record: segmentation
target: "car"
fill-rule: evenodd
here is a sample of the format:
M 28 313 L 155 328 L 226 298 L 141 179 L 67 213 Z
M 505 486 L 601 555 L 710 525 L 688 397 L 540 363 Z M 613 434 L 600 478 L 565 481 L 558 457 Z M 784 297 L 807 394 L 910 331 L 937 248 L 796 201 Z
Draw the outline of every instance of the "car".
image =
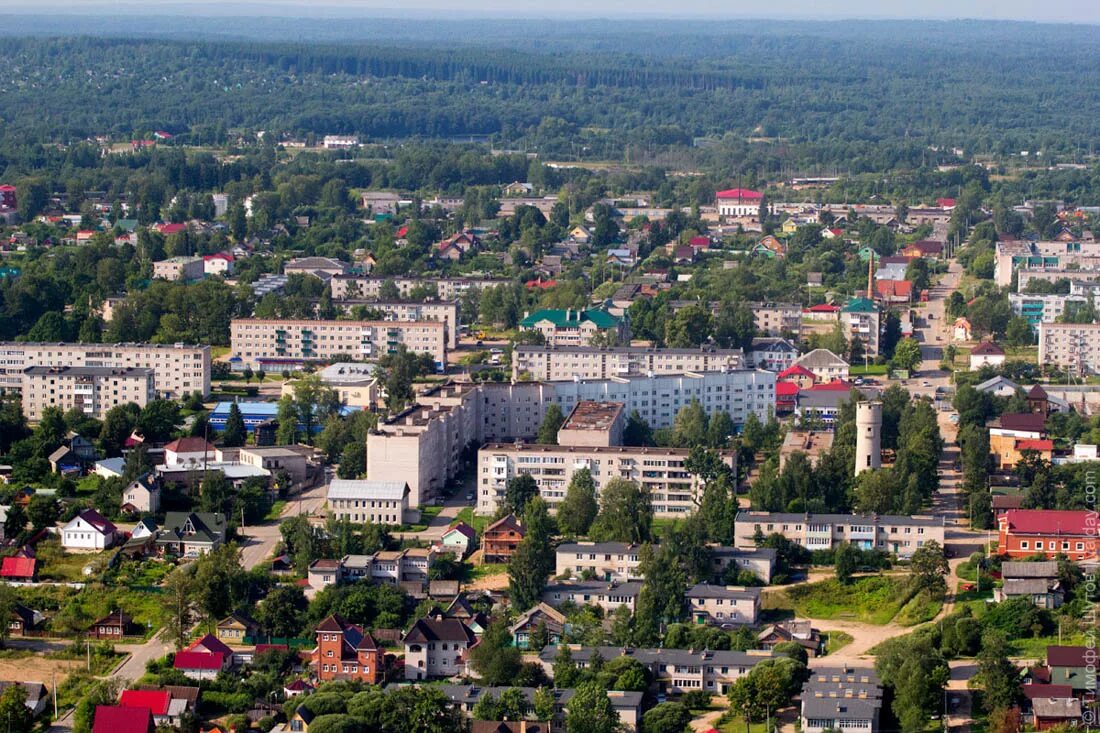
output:
M 959 421 L 959 416 L 956 412 L 956 414 L 952 414 L 949 418 L 950 422 L 956 425 Z
M 923 387 L 930 387 L 932 386 L 930 382 L 924 379 L 921 383 L 922 388 Z
M 864 379 L 859 377 L 855 378 L 855 379 L 853 383 L 856 385 L 863 385 L 864 383 Z
M 466 501 L 472 501 L 475 499 L 475 495 L 472 493 L 467 493 L 465 497 Z

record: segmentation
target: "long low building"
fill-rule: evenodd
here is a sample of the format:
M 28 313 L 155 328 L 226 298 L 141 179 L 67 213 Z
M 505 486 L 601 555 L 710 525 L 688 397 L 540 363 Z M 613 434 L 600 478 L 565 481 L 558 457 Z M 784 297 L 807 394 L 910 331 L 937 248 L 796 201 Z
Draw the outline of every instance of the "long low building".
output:
M 594 580 L 590 581 L 563 582 L 548 584 L 542 594 L 542 601 L 554 607 L 569 603 L 579 606 L 591 605 L 600 607 L 606 614 L 612 613 L 622 606 L 626 606 L 633 614 L 642 585 L 642 581 L 612 582 Z
M 589 469 L 595 484 L 597 497 L 613 479 L 633 480 L 648 490 L 655 517 L 683 517 L 696 508 L 703 483 L 698 476 L 689 472 L 685 465 L 692 452 L 688 449 L 617 446 L 577 446 L 528 444 L 517 442 L 512 444 L 488 443 L 478 451 L 478 484 L 476 513 L 483 515 L 495 515 L 504 500 L 506 487 L 509 481 L 519 475 L 529 475 L 536 481 L 541 496 L 554 511 L 563 500 L 573 474 L 582 469 Z M 736 452 L 723 450 L 720 457 L 731 470 L 736 471 Z
M 156 396 L 176 399 L 197 391 L 206 396 L 210 394 L 211 348 L 206 346 L 179 344 L 143 344 L 129 343 L 113 344 L 17 342 L 2 342 L 0 346 L 0 391 L 13 392 L 22 389 L 23 371 L 31 367 L 86 367 L 119 369 L 136 368 L 153 370 Z
M 840 733 L 877 733 L 883 700 L 883 688 L 875 670 L 868 668 L 839 668 L 815 668 L 802 688 L 800 716 L 802 730 L 808 733 L 823 733 L 828 730 Z
M 347 313 L 359 306 L 382 314 L 383 320 L 393 320 L 401 322 L 428 321 L 439 321 L 446 324 L 447 344 L 450 349 L 458 343 L 459 313 L 459 304 L 457 300 L 433 300 L 427 301 L 360 299 L 344 299 L 337 304 Z
M 53 407 L 65 412 L 75 409 L 90 417 L 102 420 L 112 407 L 132 403 L 142 407 L 155 400 L 154 373 L 151 369 L 137 368 L 82 367 L 57 367 L 35 366 L 24 370 L 22 386 L 22 413 L 32 422 L 39 420 L 46 408 Z
M 735 518 L 735 546 L 742 548 L 755 548 L 755 536 L 777 533 L 810 550 L 828 550 L 845 541 L 865 550 L 880 550 L 902 557 L 908 557 L 918 548 L 933 540 L 943 546 L 945 537 L 945 521 L 943 517 L 840 514 L 776 513 L 753 511 L 740 511 Z
M 621 647 L 584 647 L 569 645 L 573 660 L 579 668 L 586 668 L 591 660 L 598 655 L 606 661 L 622 656 L 634 658 L 650 670 L 661 694 L 677 695 L 696 690 L 722 695 L 726 694 L 733 683 L 750 672 L 757 663 L 777 656 L 771 651 L 689 650 L 683 649 L 652 649 Z M 548 647 L 539 654 L 539 660 L 548 674 L 553 673 L 553 662 L 559 652 L 558 647 Z
M 412 352 L 430 354 L 440 370 L 445 367 L 447 350 L 447 324 L 441 321 L 409 321 L 273 320 L 249 318 L 231 320 L 231 348 L 238 367 L 264 368 L 272 365 L 352 358 L 372 361 L 394 352 L 402 345 Z
M 744 367 L 744 355 L 741 349 L 676 349 L 620 346 L 612 347 L 516 345 L 512 357 L 512 378 L 517 381 L 523 378 L 539 381 L 555 381 L 575 379 L 601 379 L 631 375 L 663 375 L 740 369 Z
M 400 298 L 408 298 L 413 292 L 427 288 L 434 288 L 437 298 L 444 300 L 451 300 L 470 290 L 483 290 L 487 288 L 512 284 L 513 280 L 508 278 L 488 277 L 464 277 L 440 278 L 364 276 L 337 274 L 330 281 L 333 299 L 379 298 L 383 296 L 383 287 L 385 283 L 392 283 Z
M 533 710 L 537 688 L 527 687 L 514 688 L 504 687 L 490 687 L 470 685 L 440 685 L 436 688 L 447 697 L 453 705 L 469 715 L 478 701 L 487 696 L 498 700 L 507 690 L 519 689 Z M 631 731 L 636 729 L 641 719 L 644 692 L 613 691 L 607 693 L 612 706 L 626 730 Z M 554 718 L 550 723 L 553 731 L 564 731 L 565 711 L 575 692 L 573 688 L 551 690 L 554 697 Z M 535 724 L 524 725 L 525 721 L 520 721 L 502 728 L 492 727 L 493 732 L 533 730 Z M 391 685 L 386 690 L 397 689 Z M 538 731 L 542 733 L 544 729 L 540 727 Z
M 367 437 L 367 475 L 374 480 L 407 481 L 410 487 L 410 507 L 436 495 L 466 464 L 469 450 L 489 442 L 509 441 L 536 436 L 548 406 L 555 404 L 567 415 L 580 401 L 621 402 L 626 416 L 635 411 L 653 428 L 670 428 L 679 410 L 696 399 L 708 415 L 725 410 L 736 425 L 744 423 L 750 413 L 765 421 L 775 405 L 775 373 L 759 370 L 736 370 L 732 371 L 556 382 L 531 382 L 441 385 L 419 395 L 415 404 L 380 424 Z
M 329 485 L 326 497 L 328 506 L 336 518 L 346 520 L 356 524 L 368 523 L 386 525 L 400 525 L 406 522 L 413 522 L 419 520 L 419 512 L 409 508 L 409 485 L 404 482 L 391 482 L 364 480 L 333 479 Z
M 641 546 L 618 542 L 583 542 L 560 544 L 555 551 L 555 576 L 564 578 L 573 577 L 578 578 L 586 574 L 606 582 L 624 582 L 644 579 L 639 571 Z M 710 547 L 715 574 L 720 574 L 732 566 L 751 572 L 766 583 L 770 582 L 774 570 L 777 554 L 774 549 L 753 547 L 746 549 L 721 546 Z

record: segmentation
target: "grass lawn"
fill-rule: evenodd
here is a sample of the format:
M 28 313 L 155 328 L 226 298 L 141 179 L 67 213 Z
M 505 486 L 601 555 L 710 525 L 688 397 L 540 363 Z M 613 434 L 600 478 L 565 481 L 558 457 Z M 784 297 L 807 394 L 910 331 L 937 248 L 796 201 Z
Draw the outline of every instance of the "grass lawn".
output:
M 81 478 L 76 485 L 77 494 L 94 494 L 98 489 L 100 481 L 100 476 L 93 474 Z
M 91 578 L 98 577 L 110 557 L 111 552 L 71 553 L 65 552 L 60 546 L 59 542 L 51 539 L 39 543 L 37 556 L 39 579 L 63 582 L 86 582 Z M 94 571 L 89 575 L 85 575 L 83 570 L 90 565 Z
M 287 504 L 287 500 L 278 500 L 273 503 L 264 517 L 264 521 L 277 521 L 280 517 L 282 512 Z
M 472 582 L 485 577 L 496 575 L 507 572 L 508 564 L 484 564 L 471 567 L 468 577 L 468 581 Z
M 460 521 L 464 522 L 475 530 L 479 535 L 489 523 L 489 516 L 475 515 L 473 507 L 465 507 L 456 515 L 456 521 Z
M 1057 635 L 1032 638 L 1023 638 L 1009 639 L 1010 655 L 1017 657 L 1040 659 L 1046 659 L 1046 648 L 1053 645 L 1076 646 L 1086 646 L 1086 636 L 1080 632 L 1071 634 L 1063 634 L 1060 641 Z
M 943 604 L 942 599 L 936 599 L 923 592 L 912 597 L 901 609 L 894 620 L 899 624 L 905 626 L 910 626 L 930 621 L 935 618 L 942 608 Z
M 887 374 L 889 366 L 885 364 L 877 365 L 872 364 L 863 366 L 857 365 L 852 365 L 849 370 L 851 376 L 879 376 Z
M 400 531 L 407 532 L 421 532 L 426 530 L 432 519 L 439 515 L 444 507 L 438 506 L 425 506 L 420 508 L 421 516 L 421 521 L 415 524 L 406 524 L 401 526 Z
M 845 646 L 849 644 L 853 641 L 853 637 L 848 633 L 841 631 L 829 631 L 822 634 L 825 638 L 825 646 L 827 655 L 835 653 Z
M 731 721 L 721 725 L 718 729 L 723 733 L 766 733 L 767 729 L 765 722 L 754 722 L 747 727 L 743 716 L 738 719 Z M 774 730 L 776 723 L 774 716 L 771 723 Z
M 905 579 L 887 576 L 869 576 L 855 579 L 845 586 L 834 578 L 815 583 L 791 587 L 780 593 L 766 595 L 765 607 L 780 608 L 792 608 L 797 616 L 823 620 L 849 620 L 879 625 L 889 623 L 901 610 L 906 593 L 904 587 Z

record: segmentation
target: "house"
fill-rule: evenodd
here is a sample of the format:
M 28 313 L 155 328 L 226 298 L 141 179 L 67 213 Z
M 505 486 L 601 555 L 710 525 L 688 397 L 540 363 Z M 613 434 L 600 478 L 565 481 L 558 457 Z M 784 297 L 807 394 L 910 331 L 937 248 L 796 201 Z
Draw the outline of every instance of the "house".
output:
M 443 535 L 439 543 L 439 549 L 443 552 L 451 552 L 457 559 L 462 560 L 475 549 L 477 540 L 476 531 L 469 525 L 464 522 L 460 521 L 448 529 Z
M 120 537 L 116 526 L 93 509 L 86 509 L 61 528 L 61 545 L 68 550 L 104 550 L 114 545 Z
M 810 389 L 818 380 L 817 375 L 812 371 L 806 367 L 799 364 L 795 364 L 777 374 L 777 381 L 793 384 L 800 389 Z
M 919 240 L 908 245 L 901 250 L 899 254 L 909 257 L 914 257 L 935 259 L 941 257 L 944 250 L 944 242 L 935 240 Z
M 334 614 L 325 618 L 316 628 L 316 646 L 310 654 L 314 673 L 320 681 L 347 680 L 372 684 L 379 684 L 384 678 L 383 655 L 380 647 L 372 635 L 358 626 L 348 623 L 341 616 Z
M 200 468 L 205 464 L 215 459 L 215 447 L 204 439 L 200 437 L 184 437 L 173 441 L 167 444 L 164 449 L 165 465 L 170 466 L 189 466 Z
M 459 594 L 451 603 L 441 615 L 442 618 L 455 619 L 462 621 L 476 636 L 480 636 L 489 626 L 488 618 L 483 613 L 474 609 L 469 600 L 464 594 Z
M 25 636 L 27 632 L 35 630 L 45 618 L 40 612 L 31 609 L 21 603 L 15 602 L 12 608 L 12 614 L 9 623 L 9 634 L 13 636 Z
M 1036 414 L 1048 415 L 1052 408 L 1052 402 L 1046 390 L 1040 384 L 1035 384 L 1027 393 L 1026 397 L 1028 405 L 1029 411 Z
M 566 623 L 566 618 L 563 614 L 544 602 L 540 602 L 535 606 L 521 614 L 512 625 L 510 629 L 515 646 L 521 649 L 527 649 L 531 647 L 532 636 L 541 628 L 545 629 L 549 645 L 560 645 Z
M 297 707 L 293 715 L 289 716 L 287 723 L 281 728 L 278 726 L 271 730 L 277 733 L 308 733 L 309 726 L 316 716 L 305 703 Z
M 134 528 L 131 533 L 131 540 L 148 539 L 155 539 L 157 531 L 156 525 L 151 518 L 143 518 L 136 523 Z
M 571 230 L 568 235 L 568 241 L 580 244 L 587 244 L 591 243 L 593 236 L 591 231 L 586 227 L 582 225 L 578 225 Z
M 189 678 L 199 680 L 214 679 L 221 671 L 229 669 L 232 664 L 233 656 L 232 650 L 213 635 L 207 634 L 183 650 L 176 653 L 173 662 L 173 667 Z
M 533 708 L 537 688 L 529 687 L 497 687 L 478 685 L 453 685 L 443 684 L 434 687 L 446 696 L 454 707 L 469 715 L 480 700 L 488 696 L 498 700 L 507 689 L 518 689 L 527 700 L 529 708 Z M 608 697 L 614 710 L 618 716 L 623 731 L 632 731 L 637 730 L 642 713 L 643 692 L 608 691 Z M 550 733 L 560 733 L 564 730 L 565 708 L 576 692 L 575 688 L 551 689 L 554 705 L 554 714 L 550 729 Z M 510 733 L 518 733 L 522 728 L 523 722 L 528 723 L 527 733 L 533 733 L 530 726 L 537 725 L 534 721 L 516 721 L 507 724 L 512 726 Z M 498 725 L 495 721 L 480 721 Z M 479 721 L 472 721 L 475 726 Z
M 73 451 L 67 446 L 61 445 L 48 456 L 48 461 L 51 468 L 51 472 L 66 475 L 74 475 L 79 474 L 82 469 L 82 463 Z
M 913 300 L 913 283 L 906 280 L 884 279 L 875 280 L 875 290 L 878 298 L 887 304 L 894 304 L 911 303 Z
M 768 258 L 781 257 L 785 257 L 785 246 L 774 235 L 766 235 L 751 248 L 750 255 L 760 255 Z
M 94 471 L 95 474 L 104 478 L 111 478 L 120 477 L 124 474 L 125 468 L 125 458 L 121 457 L 109 458 L 96 461 Z
M 3 558 L 0 564 L 0 578 L 8 582 L 34 582 L 36 578 L 36 559 L 32 557 L 17 557 L 13 556 Z
M 244 614 L 237 612 L 233 612 L 227 617 L 216 624 L 216 635 L 219 640 L 228 644 L 234 644 L 241 645 L 246 643 L 246 638 L 256 636 L 260 628 L 258 623 Z
M 998 530 L 998 542 L 997 553 L 1015 558 L 1022 558 L 1041 553 L 1051 559 L 1060 554 L 1064 554 L 1071 560 L 1076 562 L 1096 560 L 1097 556 L 1097 542 L 1095 530 L 1095 514 L 1088 511 L 1069 511 L 1014 509 L 1005 512 L 997 518 Z
M 1070 686 L 1074 692 L 1084 693 L 1090 690 L 1095 691 L 1095 650 L 1085 646 L 1047 646 L 1047 668 L 1049 672 L 1049 680 L 1051 684 Z
M 824 653 L 825 647 L 819 631 L 813 628 L 810 621 L 789 620 L 777 622 L 762 628 L 757 635 L 757 642 L 762 648 L 772 649 L 779 644 L 789 642 L 797 643 L 805 649 L 809 657 L 815 657 Z
M 958 317 L 953 324 L 953 340 L 959 342 L 965 342 L 972 340 L 972 327 L 969 321 L 964 317 Z
M 998 602 L 1018 597 L 1025 597 L 1038 607 L 1052 610 L 1062 605 L 1064 594 L 1058 578 L 1058 563 L 1054 560 L 1037 562 L 1005 561 L 1002 565 L 1001 571 L 1003 582 L 1002 587 L 994 589 L 994 600 Z
M 633 614 L 642 583 L 638 581 L 619 582 L 613 581 L 595 580 L 591 581 L 574 581 L 548 584 L 542 593 L 542 602 L 556 607 L 568 602 L 578 606 L 593 605 L 603 609 L 606 617 L 621 606 L 626 606 Z
M 309 695 L 316 689 L 309 681 L 301 679 L 297 679 L 283 687 L 284 697 L 288 699 L 302 695 Z
M 837 379 L 847 380 L 849 376 L 849 363 L 829 350 L 820 348 L 812 350 L 795 361 L 795 365 L 799 366 L 813 373 L 818 382 L 831 382 Z
M 120 706 L 135 708 L 144 708 L 149 710 L 156 725 L 177 725 L 178 714 L 175 721 L 171 719 L 170 710 L 173 696 L 166 690 L 141 690 L 129 689 L 122 692 L 119 701 Z
M 507 563 L 524 536 L 524 531 L 520 522 L 512 513 L 490 525 L 484 530 L 482 538 L 482 562 L 486 564 Z
M 120 610 L 116 610 L 110 614 L 94 622 L 86 633 L 87 636 L 99 640 L 113 640 L 120 641 L 124 637 L 133 633 L 137 628 L 130 615 Z
M 811 306 L 802 310 L 803 318 L 813 321 L 836 322 L 839 318 L 841 307 L 830 303 L 824 303 Z
M 760 589 L 754 587 L 724 586 L 699 583 L 686 590 L 685 595 L 693 623 L 700 625 L 708 624 L 725 628 L 733 626 L 752 625 L 756 624 L 759 615 Z
M 1057 727 L 1062 729 L 1076 726 L 1082 719 L 1082 703 L 1079 698 L 1071 697 L 1058 698 L 1050 697 L 1038 697 L 1031 700 L 1032 713 L 1034 726 L 1037 730 L 1044 730 Z
M 746 357 L 747 366 L 758 369 L 779 372 L 791 366 L 800 355 L 798 347 L 790 341 L 781 337 L 754 337 L 751 343 L 751 348 Z
M 764 200 L 763 194 L 753 190 L 740 188 L 718 191 L 716 195 L 716 204 L 719 216 L 723 218 L 751 218 L 756 221 L 759 217 L 760 208 Z
M 970 371 L 977 371 L 983 366 L 999 367 L 1005 363 L 1006 357 L 1004 350 L 999 346 L 991 342 L 982 342 L 972 349 L 969 356 L 969 367 Z
M 233 274 L 235 262 L 235 258 L 233 254 L 225 252 L 217 253 L 203 256 L 204 275 L 218 275 L 223 277 L 227 277 Z
M 411 681 L 453 676 L 466 673 L 467 651 L 478 641 L 474 633 L 462 620 L 452 618 L 426 618 L 416 621 L 404 637 L 405 659 L 405 679 Z
M 543 334 L 547 346 L 561 345 L 577 346 L 592 345 L 593 338 L 601 334 L 615 341 L 625 341 L 629 334 L 625 318 L 617 317 L 602 309 L 593 308 L 583 309 L 542 309 L 526 315 L 519 324 L 522 329 L 538 331 Z
M 309 587 L 318 590 L 337 583 L 342 579 L 342 564 L 338 559 L 322 559 L 314 560 L 308 567 L 307 576 Z
M 193 512 L 170 512 L 166 515 L 164 525 L 157 537 L 156 544 L 159 552 L 186 558 L 193 558 L 217 548 L 224 542 L 226 530 L 226 517 L 219 513 Z
M 456 261 L 469 252 L 474 251 L 480 246 L 481 242 L 480 238 L 471 231 L 467 231 L 459 232 L 449 238 L 444 240 L 437 245 L 438 253 L 439 257 Z
M 145 707 L 133 707 L 96 705 L 92 733 L 154 733 L 155 725 L 151 711 Z
M 147 473 L 131 482 L 123 492 L 121 500 L 121 512 L 133 514 L 154 514 L 159 512 L 161 491 L 158 484 L 151 474 Z
M 32 716 L 36 717 L 45 712 L 49 699 L 49 694 L 47 688 L 42 682 L 32 681 L 0 681 L 0 695 L 9 687 L 16 686 L 22 687 L 26 695 L 24 704 L 31 712 Z

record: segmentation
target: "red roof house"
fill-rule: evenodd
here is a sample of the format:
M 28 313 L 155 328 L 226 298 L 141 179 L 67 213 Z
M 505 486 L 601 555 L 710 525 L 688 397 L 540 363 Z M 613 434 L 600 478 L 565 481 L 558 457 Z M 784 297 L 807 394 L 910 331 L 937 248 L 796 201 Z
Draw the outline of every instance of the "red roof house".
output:
M 4 557 L 0 566 L 0 577 L 7 579 L 16 580 L 30 581 L 34 580 L 36 572 L 36 560 L 33 558 L 21 557 Z
M 228 668 L 231 655 L 198 651 L 185 651 L 176 652 L 173 667 L 192 679 L 214 679 L 221 670 Z
M 156 228 L 161 234 L 166 236 L 182 232 L 187 229 L 187 225 L 184 223 L 164 223 L 156 225 Z
M 167 716 L 172 694 L 165 690 L 123 690 L 119 702 L 122 707 L 144 708 L 149 709 L 153 716 Z
M 186 651 L 192 651 L 232 655 L 232 650 L 226 644 L 211 634 L 207 634 L 197 640 L 187 647 Z
M 936 205 L 941 208 L 948 209 L 953 209 L 956 205 L 956 200 L 953 198 L 936 198 Z
M 905 280 L 880 279 L 875 281 L 875 287 L 877 295 L 883 300 L 888 303 L 907 303 L 912 301 L 913 293 L 913 286 L 912 282 Z
M 763 193 L 748 189 L 738 188 L 736 189 L 730 189 L 717 192 L 716 199 L 721 200 L 754 201 L 760 201 L 763 197 Z
M 92 733 L 152 733 L 155 729 L 151 712 L 148 708 L 140 707 L 108 706 L 100 705 L 96 707 Z
M 1014 557 L 1024 557 L 1039 554 L 1052 558 L 1059 554 L 1064 554 L 1073 561 L 1089 560 L 1097 557 L 1096 521 L 1095 514 L 1084 511 L 1010 509 L 998 517 L 998 554 Z

